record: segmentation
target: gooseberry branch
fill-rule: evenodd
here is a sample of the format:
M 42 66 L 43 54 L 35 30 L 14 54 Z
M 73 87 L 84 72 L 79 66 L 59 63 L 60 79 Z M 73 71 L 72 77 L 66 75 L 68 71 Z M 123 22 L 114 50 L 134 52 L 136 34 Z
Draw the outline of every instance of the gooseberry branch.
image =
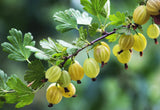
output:
M 68 56 L 64 57 L 64 60 L 61 64 L 62 68 L 63 66 L 69 58 L 76 56 L 78 53 L 89 46 L 90 46 L 99 41 L 105 38 L 110 35 L 115 33 L 116 31 L 116 29 L 112 30 L 114 31 L 107 33 L 109 32 L 105 32 L 102 34 L 105 34 L 100 37 L 92 41 L 85 46 L 79 49 L 74 53 Z

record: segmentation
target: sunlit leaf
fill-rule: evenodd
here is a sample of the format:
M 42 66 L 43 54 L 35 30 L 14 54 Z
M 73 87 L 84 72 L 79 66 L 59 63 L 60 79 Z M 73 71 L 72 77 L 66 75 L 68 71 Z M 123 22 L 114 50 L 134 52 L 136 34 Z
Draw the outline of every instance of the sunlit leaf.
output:
M 89 13 L 96 16 L 99 15 L 101 15 L 105 17 L 109 14 L 108 13 L 109 10 L 106 10 L 108 9 L 103 6 L 109 6 L 106 4 L 107 0 L 89 0 L 91 1 L 87 0 L 80 0 L 82 5 L 84 6 L 83 9 Z
M 72 9 L 70 9 L 63 11 L 56 12 L 53 16 L 55 21 L 61 22 L 60 23 L 60 24 L 56 26 L 56 29 L 59 31 L 64 32 L 74 29 L 78 29 L 78 25 L 80 24 L 81 25 L 90 25 L 92 20 L 92 18 L 88 16 L 89 15 L 85 12 L 81 13 L 77 10 L 70 8 Z
M 109 18 L 110 20 L 112 25 L 117 25 L 115 26 L 122 25 L 124 22 L 125 24 L 125 14 L 124 13 L 116 12 L 116 14 L 110 15 Z

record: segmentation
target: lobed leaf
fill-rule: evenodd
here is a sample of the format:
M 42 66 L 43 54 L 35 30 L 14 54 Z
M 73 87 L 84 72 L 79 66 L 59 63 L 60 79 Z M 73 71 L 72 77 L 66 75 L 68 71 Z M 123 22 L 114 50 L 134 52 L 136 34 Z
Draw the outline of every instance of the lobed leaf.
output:
M 5 94 L 5 99 L 6 103 L 12 103 L 10 104 L 14 103 L 18 103 L 16 105 L 16 108 L 20 108 L 30 104 L 33 102 L 34 95 L 32 91 L 32 89 L 31 89 L 24 84 L 16 75 L 11 75 L 13 76 L 9 77 L 6 83 L 8 87 L 9 87 L 13 90 L 11 91 L 10 92 Z
M 33 52 L 35 52 L 35 57 L 41 60 L 48 60 L 52 59 L 52 57 L 54 54 L 62 52 L 64 49 L 65 48 L 61 45 L 57 43 L 50 38 L 47 39 L 49 40 L 44 39 L 40 41 L 40 44 L 43 49 L 41 50 L 35 47 L 31 46 L 26 46 L 26 48 Z
M 109 42 L 113 42 L 116 41 L 119 36 L 119 34 L 115 33 L 116 34 L 112 34 L 106 37 L 106 38 Z
M 110 15 L 109 18 L 110 20 L 112 25 L 117 25 L 115 26 L 122 25 L 124 22 L 125 24 L 125 14 L 124 13 L 116 12 L 116 14 Z
M 96 16 L 99 15 L 101 15 L 106 18 L 108 15 L 109 13 L 110 15 L 110 2 L 106 2 L 110 0 L 89 0 L 91 1 L 87 0 L 80 0 L 82 5 L 84 6 L 83 9 L 89 13 Z
M 8 54 L 9 52 L 8 58 L 12 60 L 19 61 L 23 61 L 27 60 L 30 56 L 31 55 L 31 51 L 24 47 L 28 45 L 29 46 L 33 46 L 35 45 L 35 41 L 31 41 L 33 40 L 33 35 L 32 37 L 31 33 L 27 33 L 24 35 L 24 39 L 22 36 L 22 32 L 13 28 L 9 31 L 10 34 L 11 35 L 6 38 L 10 41 L 9 42 L 5 42 L 0 45 L 3 47 L 3 51 L 7 52 Z
M 74 29 L 78 29 L 78 25 L 80 24 L 81 25 L 90 25 L 92 20 L 92 18 L 88 16 L 89 15 L 85 12 L 81 13 L 77 10 L 70 8 L 72 9 L 70 9 L 63 11 L 56 12 L 53 16 L 55 21 L 58 21 L 60 24 L 56 26 L 56 29 L 59 31 L 64 32 Z
M 4 90 L 8 88 L 6 84 L 7 77 L 7 73 L 6 75 L 1 69 L 0 71 L 0 92 L 2 88 L 3 90 L 4 88 Z
M 95 35 L 99 26 L 98 23 L 94 23 L 90 25 L 89 28 L 89 33 L 91 37 Z

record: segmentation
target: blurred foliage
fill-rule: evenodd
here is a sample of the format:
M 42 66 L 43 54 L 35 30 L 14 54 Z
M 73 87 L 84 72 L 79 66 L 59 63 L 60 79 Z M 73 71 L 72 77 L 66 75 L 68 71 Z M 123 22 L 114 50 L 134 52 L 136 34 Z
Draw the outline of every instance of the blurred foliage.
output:
M 151 20 L 141 28 L 145 29 L 143 33 L 146 36 L 148 43 L 146 50 L 144 52 L 144 56 L 141 58 L 137 52 L 133 51 L 131 62 L 129 64 L 129 69 L 125 71 L 123 67 L 112 54 L 109 63 L 102 68 L 96 82 L 92 82 L 89 78 L 85 77 L 82 81 L 82 85 L 78 85 L 74 82 L 77 89 L 77 97 L 69 99 L 65 98 L 59 104 L 54 106 L 53 109 L 60 110 L 112 110 L 160 110 L 160 71 L 160 55 L 159 46 L 155 45 L 153 40 L 148 39 L 147 35 L 145 31 Z M 16 28 L 20 30 L 24 33 L 31 32 L 34 37 L 34 40 L 37 41 L 49 36 L 55 39 L 60 39 L 68 41 L 76 40 L 77 33 L 73 31 L 61 34 L 55 30 L 56 24 L 53 19 L 53 14 L 57 11 L 64 10 L 69 8 L 73 8 L 82 10 L 82 6 L 79 4 L 80 0 L 0 0 L 0 43 L 1 43 L 7 40 L 8 31 L 12 28 Z M 2 52 L 2 47 L 0 47 L 1 50 L 0 55 L 0 69 L 4 70 L 5 73 L 12 74 L 16 74 L 20 76 L 23 81 L 24 71 L 27 70 L 27 63 L 16 62 L 8 60 L 6 53 Z M 118 11 L 122 12 L 126 12 L 131 16 L 138 3 L 134 0 L 111 0 L 111 14 L 114 14 Z M 45 97 L 47 85 L 36 94 L 33 104 L 20 109 L 21 110 L 49 110 L 47 101 Z M 82 65 L 85 58 L 87 58 L 87 56 L 84 49 L 76 58 Z M 16 110 L 13 105 L 6 104 L 1 110 Z M 112 48 L 116 42 L 114 43 L 108 43 Z M 111 30 L 115 27 L 108 27 L 107 30 Z M 93 36 L 90 40 L 95 38 Z

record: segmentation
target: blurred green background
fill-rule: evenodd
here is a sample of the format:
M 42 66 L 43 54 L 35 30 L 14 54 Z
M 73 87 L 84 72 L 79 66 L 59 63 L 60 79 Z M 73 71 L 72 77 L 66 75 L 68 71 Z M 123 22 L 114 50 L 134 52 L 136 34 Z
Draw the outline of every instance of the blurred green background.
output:
M 148 44 L 146 49 L 145 49 L 143 57 L 140 57 L 138 52 L 133 51 L 132 58 L 129 64 L 129 69 L 125 70 L 122 64 L 119 63 L 112 53 L 109 63 L 102 68 L 96 82 L 92 82 L 86 75 L 82 81 L 82 84 L 78 85 L 74 82 L 77 90 L 76 94 L 79 95 L 75 98 L 69 98 L 71 99 L 64 98 L 60 103 L 56 105 L 52 108 L 47 107 L 48 103 L 45 97 L 46 89 L 48 87 L 49 83 L 42 89 L 37 93 L 34 100 L 32 104 L 18 110 L 159 110 L 160 110 L 160 56 L 159 45 L 155 45 L 153 40 L 149 39 L 146 33 L 147 26 L 151 23 L 151 19 L 148 23 L 143 26 L 144 32 L 143 34 L 146 36 Z M 37 47 L 39 47 L 38 42 L 44 38 L 51 37 L 54 39 L 62 39 L 68 42 L 70 42 L 78 37 L 78 33 L 74 31 L 69 32 L 62 34 L 57 32 L 55 28 L 56 24 L 53 19 L 53 15 L 56 11 L 63 10 L 70 8 L 74 8 L 83 11 L 82 7 L 80 4 L 80 0 L 0 0 L 0 43 L 8 40 L 6 38 L 9 33 L 8 32 L 11 28 L 15 28 L 22 31 L 24 33 L 31 32 L 37 42 L 36 43 Z M 15 62 L 7 59 L 7 53 L 3 52 L 0 46 L 0 69 L 5 70 L 3 71 L 9 75 L 16 74 L 23 80 L 23 77 L 27 68 L 27 62 Z M 111 0 L 111 14 L 113 14 L 117 11 L 125 12 L 128 11 L 132 15 L 133 11 L 136 7 L 138 5 L 135 0 Z M 76 58 L 82 65 L 87 56 L 83 50 Z M 15 104 L 5 104 L 1 110 L 17 110 L 14 108 Z M 117 42 L 113 43 L 109 43 L 111 49 Z M 112 31 L 109 28 L 108 31 Z

